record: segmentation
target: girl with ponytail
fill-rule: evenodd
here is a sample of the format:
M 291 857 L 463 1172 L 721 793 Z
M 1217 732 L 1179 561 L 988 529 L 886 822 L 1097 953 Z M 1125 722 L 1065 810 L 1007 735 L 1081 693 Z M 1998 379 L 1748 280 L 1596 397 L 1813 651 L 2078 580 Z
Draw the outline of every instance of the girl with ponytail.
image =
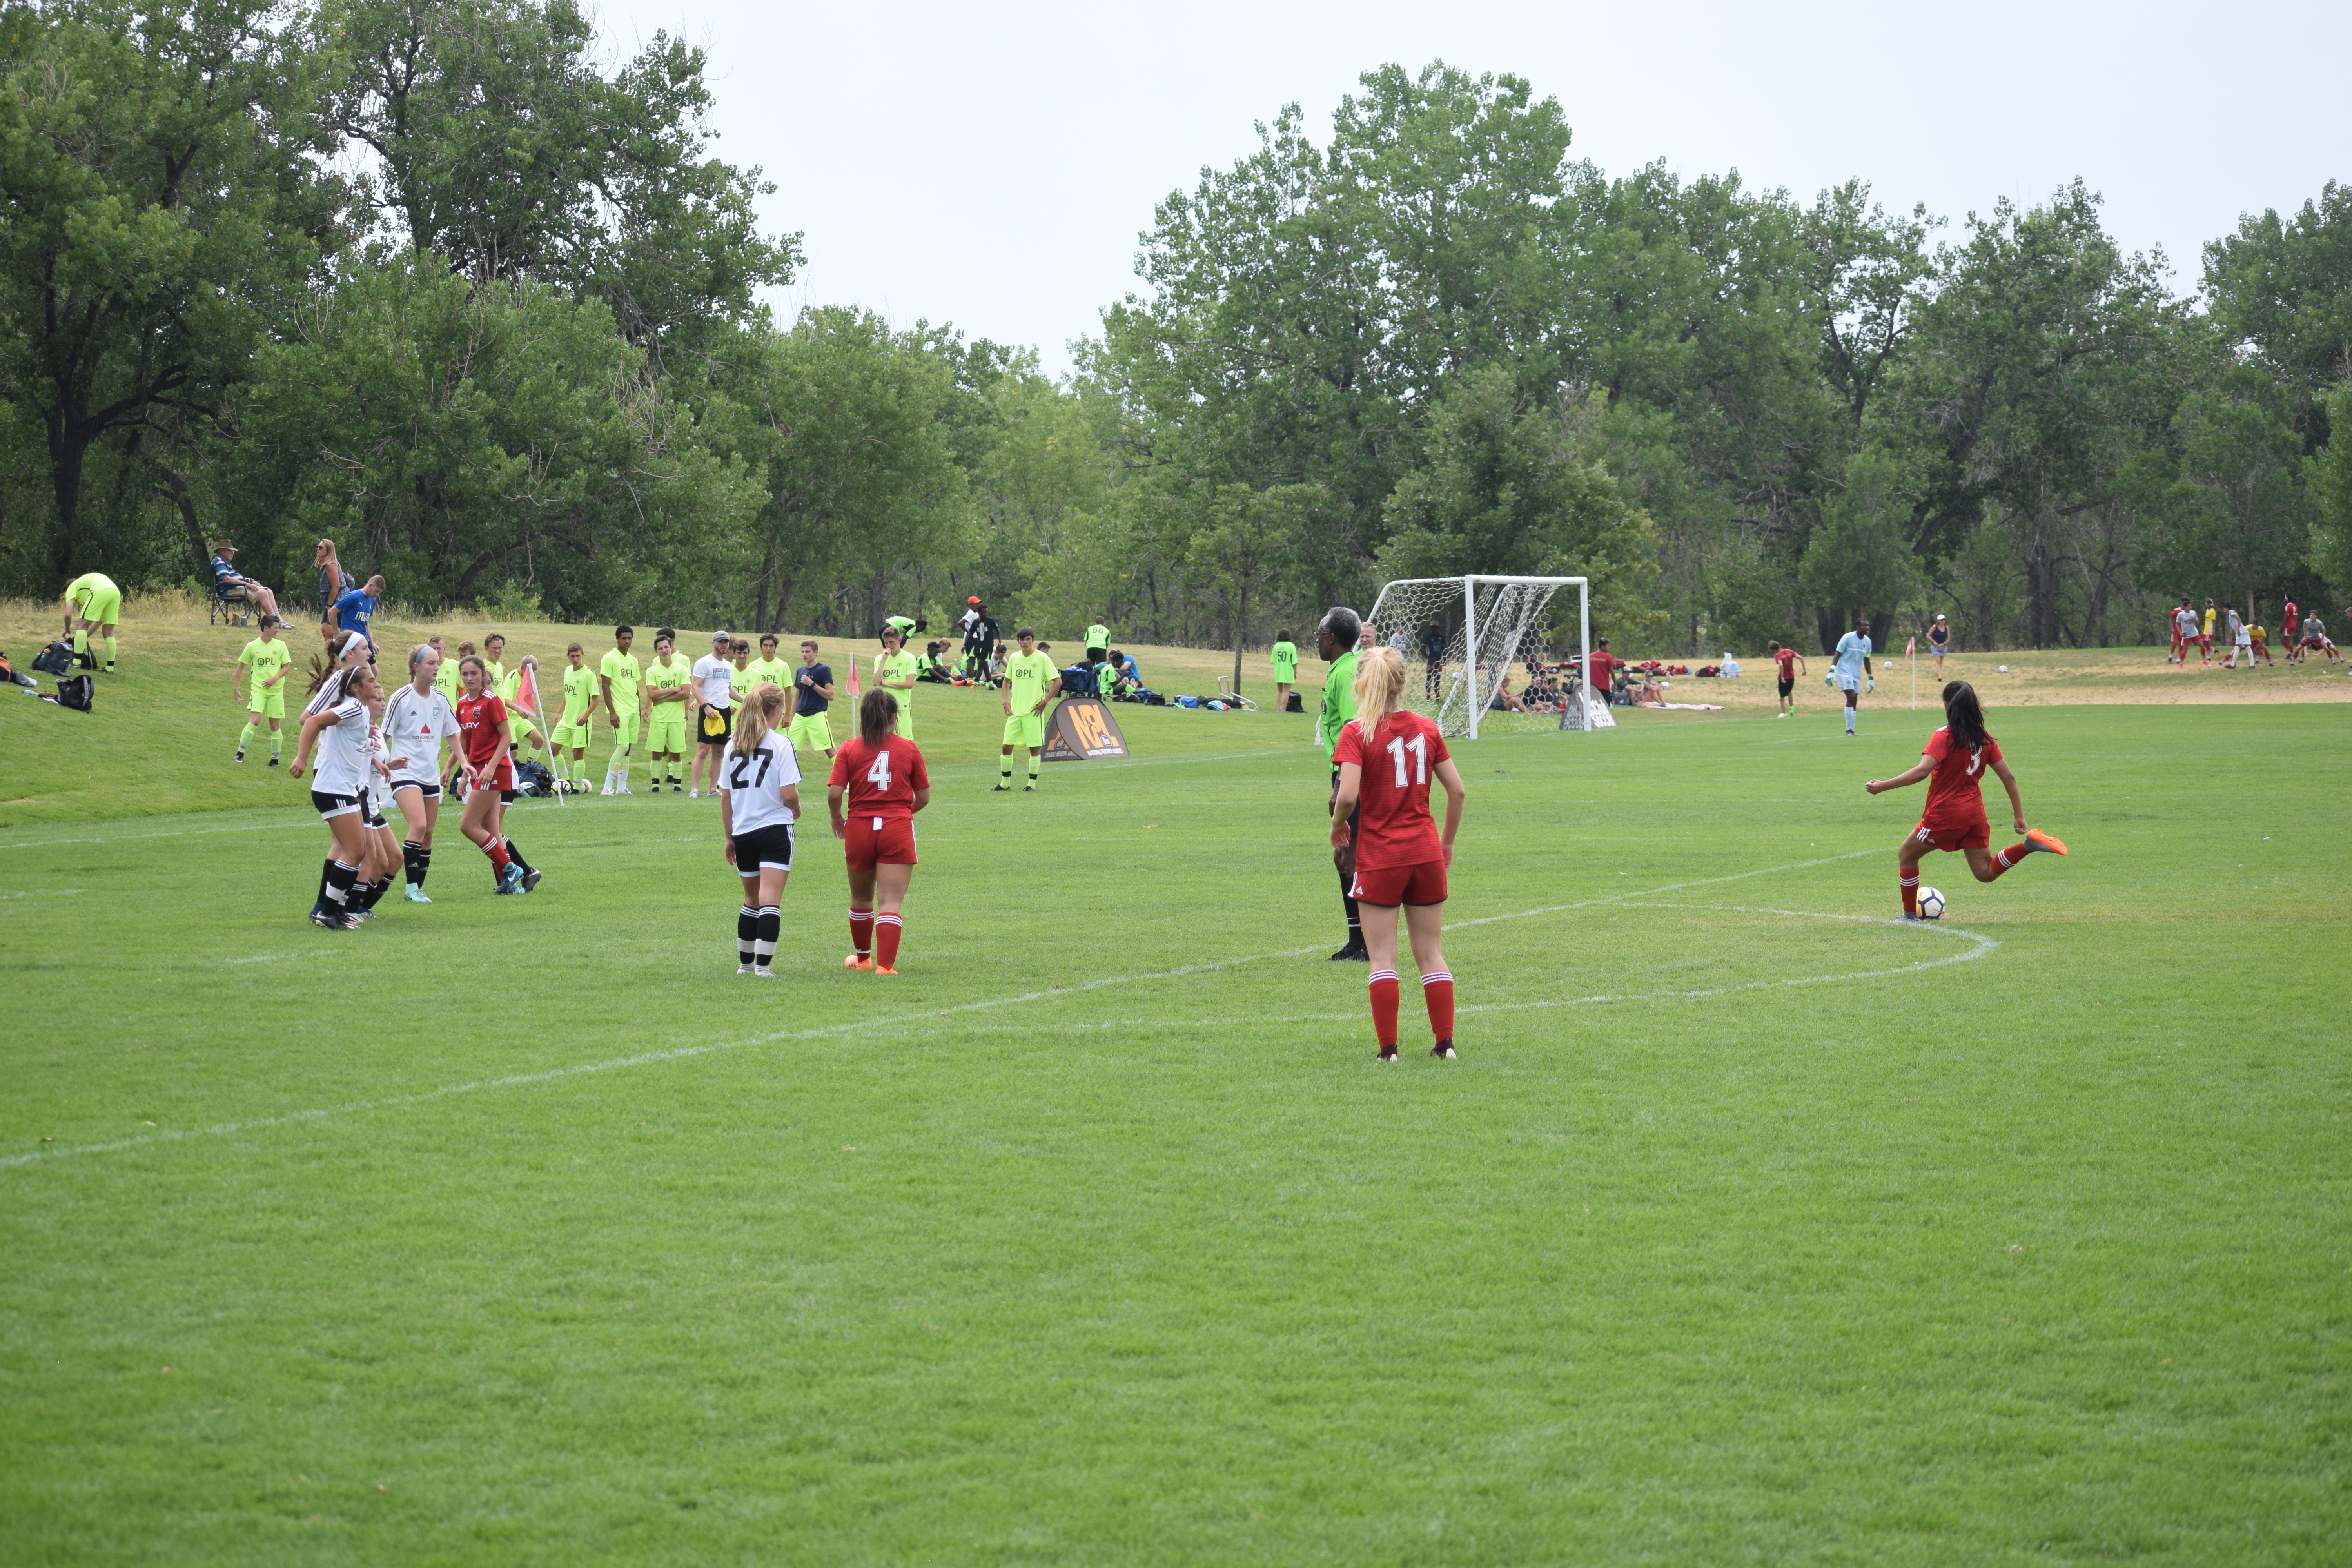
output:
M 724 858 L 736 869 L 743 889 L 738 919 L 739 973 L 769 978 L 780 932 L 781 898 L 793 864 L 801 775 L 793 745 L 776 728 L 786 700 L 781 689 L 771 681 L 756 685 L 734 705 L 734 731 L 718 763 L 715 784 L 719 795 Z

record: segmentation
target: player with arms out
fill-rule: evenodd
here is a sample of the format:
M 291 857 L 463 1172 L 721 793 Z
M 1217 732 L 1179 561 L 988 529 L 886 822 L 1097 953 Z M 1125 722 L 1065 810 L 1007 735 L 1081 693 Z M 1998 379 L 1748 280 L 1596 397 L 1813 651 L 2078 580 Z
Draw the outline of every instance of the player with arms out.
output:
M 1864 618 L 1857 614 L 1852 629 L 1842 637 L 1836 647 L 1831 681 L 1843 695 L 1845 733 L 1855 734 L 1857 703 L 1865 683 L 1874 690 L 1874 677 L 1870 659 L 1873 647 Z
M 903 901 L 918 856 L 912 817 L 929 804 L 930 793 L 925 762 L 914 742 L 895 733 L 899 705 L 889 690 L 869 690 L 859 703 L 859 733 L 835 755 L 826 796 L 835 837 L 843 840 L 851 897 L 848 916 L 854 948 L 845 960 L 845 968 L 893 975 L 903 933 Z
M 244 647 L 232 675 L 232 695 L 238 695 L 240 681 L 249 669 L 253 684 L 247 703 L 248 718 L 237 743 L 234 760 L 241 763 L 260 723 L 267 721 L 270 741 L 269 767 L 278 767 L 283 739 L 282 723 L 285 713 L 284 683 L 291 664 L 290 649 L 278 635 L 282 623 L 274 612 L 264 612 L 257 626 L 257 636 Z
M 1979 699 L 1968 681 L 1952 681 L 1940 693 L 1948 722 L 1931 735 L 1919 763 L 1893 779 L 1868 781 L 1865 792 L 1874 795 L 1929 779 L 1929 789 L 1922 817 L 1898 850 L 1898 877 L 1905 920 L 1918 920 L 1919 864 L 1928 851 L 1962 852 L 1978 881 L 1991 883 L 2033 851 L 2067 855 L 2064 843 L 2027 825 L 2019 786 L 1995 740 L 1988 732 Z M 2024 838 L 1997 854 L 1990 851 L 1990 826 L 1981 796 L 1982 774 L 1988 767 L 2001 780 L 2011 800 L 2015 828 Z
M 1395 965 L 1401 906 L 1421 978 L 1437 1058 L 1454 1059 L 1454 984 L 1441 951 L 1441 937 L 1448 873 L 1467 793 L 1435 723 L 1401 705 L 1408 673 L 1404 657 L 1389 647 L 1363 651 L 1354 674 L 1355 716 L 1344 725 L 1332 756 L 1339 774 L 1331 806 L 1331 842 L 1351 877 L 1349 891 L 1361 911 L 1361 930 L 1371 969 L 1368 988 L 1381 1061 L 1396 1060 L 1400 983 Z M 1442 836 L 1432 821 L 1427 796 L 1433 775 L 1447 793 L 1447 809 Z
M 1027 752 L 1027 781 L 1023 793 L 1035 792 L 1038 780 L 1045 710 L 1061 688 L 1060 675 L 1050 657 L 1039 651 L 1034 627 L 1020 626 L 1016 634 L 1021 652 L 1005 661 L 1003 708 L 1005 716 L 1001 757 L 1001 782 L 991 793 L 1010 791 L 1014 747 L 1024 746 Z
M 792 868 L 801 777 L 794 751 L 778 726 L 786 708 L 782 689 L 764 682 L 753 688 L 733 705 L 731 737 L 719 758 L 712 788 L 719 797 L 724 857 L 741 880 L 743 901 L 738 916 L 739 973 L 769 978 L 780 931 L 782 895 Z

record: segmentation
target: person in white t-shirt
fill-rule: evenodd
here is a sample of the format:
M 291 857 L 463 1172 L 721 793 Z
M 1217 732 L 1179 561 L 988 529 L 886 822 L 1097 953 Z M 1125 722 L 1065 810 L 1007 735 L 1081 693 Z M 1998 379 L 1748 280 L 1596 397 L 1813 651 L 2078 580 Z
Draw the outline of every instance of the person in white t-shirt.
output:
M 732 685 L 736 672 L 730 658 L 732 637 L 723 628 L 711 635 L 712 652 L 697 660 L 690 671 L 697 693 L 693 728 L 696 743 L 690 768 L 689 799 L 700 795 L 704 767 L 708 763 L 712 794 L 718 795 L 719 768 L 730 735 L 733 702 Z
M 739 973 L 771 978 L 773 954 L 779 939 L 781 898 L 792 868 L 801 777 L 793 745 L 777 726 L 785 708 L 781 688 L 763 682 L 745 700 L 732 746 L 715 751 L 714 792 L 719 796 L 723 855 L 740 878 L 744 898 L 738 916 Z

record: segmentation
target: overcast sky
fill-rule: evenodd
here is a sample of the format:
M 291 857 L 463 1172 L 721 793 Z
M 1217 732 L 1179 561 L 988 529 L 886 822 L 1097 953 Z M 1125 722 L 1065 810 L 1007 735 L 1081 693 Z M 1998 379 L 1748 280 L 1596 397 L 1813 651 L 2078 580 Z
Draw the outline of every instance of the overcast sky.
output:
M 2241 213 L 2298 207 L 2329 179 L 2352 183 L 2352 4 L 2097 6 L 2063 0 L 2028 5 L 1612 5 L 1204 3 L 1131 11 L 1113 5 L 774 5 L 751 0 L 604 0 L 596 10 L 607 51 L 625 55 L 664 28 L 708 49 L 722 156 L 762 168 L 778 187 L 764 207 L 772 228 L 802 232 L 808 265 L 776 304 L 857 303 L 904 325 L 920 317 L 1040 350 L 1049 371 L 1067 369 L 1067 342 L 1097 329 L 1099 309 L 1139 286 L 1132 261 L 1158 199 L 1255 148 L 1254 125 L 1297 100 L 1322 142 L 1334 107 L 1362 71 L 1389 61 L 1518 74 L 1564 106 L 1579 154 L 1612 174 L 1657 158 L 1683 175 L 1737 168 L 1750 185 L 1801 195 L 1857 174 L 1891 207 L 1921 201 L 1953 222 L 2005 195 L 2030 203 L 2077 174 L 2104 195 L 2109 229 L 2129 248 L 2164 247 L 2181 291 L 2196 286 L 2203 242 L 2233 228 Z

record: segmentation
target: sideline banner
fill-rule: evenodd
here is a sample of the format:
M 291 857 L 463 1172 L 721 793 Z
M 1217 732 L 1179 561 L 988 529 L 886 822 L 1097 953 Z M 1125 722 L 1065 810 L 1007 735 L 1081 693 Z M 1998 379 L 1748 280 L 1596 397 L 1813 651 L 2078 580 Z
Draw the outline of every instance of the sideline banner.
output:
M 1112 757 L 1124 758 L 1129 754 L 1122 733 L 1106 704 L 1091 696 L 1065 697 L 1049 717 L 1040 758 L 1045 761 L 1072 761 Z

